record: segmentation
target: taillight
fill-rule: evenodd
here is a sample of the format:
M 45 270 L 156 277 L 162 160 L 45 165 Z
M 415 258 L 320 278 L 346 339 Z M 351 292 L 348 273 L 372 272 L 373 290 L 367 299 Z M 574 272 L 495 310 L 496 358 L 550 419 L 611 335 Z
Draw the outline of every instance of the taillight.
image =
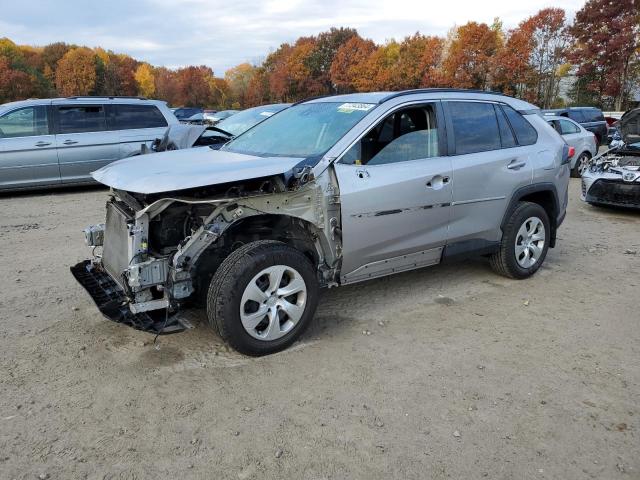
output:
M 572 158 L 575 154 L 575 148 L 571 146 L 569 146 L 567 158 Z

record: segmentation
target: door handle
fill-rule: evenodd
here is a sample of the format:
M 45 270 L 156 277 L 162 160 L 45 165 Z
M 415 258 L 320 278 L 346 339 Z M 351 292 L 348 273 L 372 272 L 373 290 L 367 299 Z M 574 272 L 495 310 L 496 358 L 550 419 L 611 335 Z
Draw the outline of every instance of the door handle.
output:
M 426 184 L 426 188 L 431 188 L 437 190 L 448 184 L 450 182 L 450 178 L 451 177 L 447 176 L 436 175 L 430 179 Z
M 369 172 L 365 169 L 359 168 L 360 169 L 356 169 L 356 175 L 359 176 L 357 177 L 362 179 L 365 178 L 369 178 L 370 176 Z
M 36 147 L 42 147 L 46 146 L 51 145 L 51 142 L 48 142 L 40 141 L 35 144 Z
M 66 140 L 62 143 L 65 145 L 71 145 L 76 144 L 79 142 L 77 141 L 70 140 Z
M 506 166 L 508 167 L 506 168 L 513 170 L 517 170 L 525 166 L 526 164 L 526 162 L 524 161 L 520 161 L 514 160 Z

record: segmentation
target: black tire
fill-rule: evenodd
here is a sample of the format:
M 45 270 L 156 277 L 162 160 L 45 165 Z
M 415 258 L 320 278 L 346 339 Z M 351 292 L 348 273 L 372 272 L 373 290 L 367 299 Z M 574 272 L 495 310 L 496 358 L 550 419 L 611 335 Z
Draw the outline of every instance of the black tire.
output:
M 211 280 L 208 291 L 206 309 L 209 324 L 236 350 L 246 355 L 260 356 L 278 352 L 288 347 L 301 335 L 311 322 L 317 306 L 319 291 L 319 287 L 315 269 L 309 259 L 301 252 L 281 242 L 265 240 L 248 243 L 232 252 L 220 265 Z M 284 265 L 295 269 L 302 277 L 306 286 L 306 297 L 304 311 L 299 321 L 283 336 L 273 341 L 261 340 L 250 335 L 242 324 L 240 317 L 240 304 L 245 289 L 252 279 L 263 270 L 274 265 Z
M 502 241 L 499 250 L 490 256 L 490 265 L 495 272 L 507 277 L 514 279 L 522 279 L 527 278 L 534 274 L 540 267 L 544 261 L 548 250 L 550 238 L 550 224 L 548 216 L 543 207 L 537 204 L 529 202 L 519 202 L 510 214 L 504 228 Z M 536 217 L 541 220 L 544 227 L 545 233 L 544 243 L 541 254 L 537 260 L 532 266 L 525 268 L 518 263 L 515 250 L 516 239 L 519 230 L 526 220 L 532 217 Z
M 589 152 L 585 151 L 580 154 L 576 160 L 576 163 L 573 169 L 571 169 L 571 177 L 576 178 L 581 178 L 581 174 L 579 170 L 581 162 L 581 160 L 584 156 L 586 162 L 587 161 L 591 158 L 591 154 Z

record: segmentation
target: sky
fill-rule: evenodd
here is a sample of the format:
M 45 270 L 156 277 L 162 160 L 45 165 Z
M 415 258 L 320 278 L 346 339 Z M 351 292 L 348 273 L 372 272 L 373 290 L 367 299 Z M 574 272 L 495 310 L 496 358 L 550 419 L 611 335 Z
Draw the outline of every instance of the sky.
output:
M 586 0 L 474 0 L 454 1 L 412 0 L 267 0 L 259 1 L 229 0 L 0 0 L 0 37 L 5 36 L 20 44 L 39 45 L 60 41 L 93 47 L 100 46 L 158 66 L 177 67 L 188 65 L 209 65 L 219 77 L 229 68 L 243 62 L 258 63 L 282 43 L 340 26 L 356 28 L 360 35 L 381 43 L 390 38 L 400 39 L 417 31 L 431 35 L 445 35 L 452 26 L 472 21 L 491 23 L 498 16 L 506 29 L 514 27 L 522 20 L 543 8 L 552 6 L 563 8 L 571 19 Z

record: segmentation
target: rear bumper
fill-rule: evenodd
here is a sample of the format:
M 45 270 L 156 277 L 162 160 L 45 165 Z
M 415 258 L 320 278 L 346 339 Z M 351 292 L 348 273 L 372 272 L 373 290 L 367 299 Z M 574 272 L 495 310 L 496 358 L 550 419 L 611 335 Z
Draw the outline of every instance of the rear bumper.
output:
M 603 179 L 596 179 L 587 189 L 586 181 L 583 185 L 584 200 L 589 203 L 593 203 L 621 207 L 640 209 L 640 183 L 636 182 L 630 183 L 621 180 Z
M 120 286 L 114 281 L 110 275 L 94 266 L 91 261 L 85 260 L 70 268 L 72 275 L 89 294 L 102 314 L 112 321 L 130 326 L 136 329 L 156 334 L 166 334 L 180 332 L 191 326 L 174 316 L 166 317 L 166 309 L 150 312 L 132 313 L 129 307 L 129 299 Z

